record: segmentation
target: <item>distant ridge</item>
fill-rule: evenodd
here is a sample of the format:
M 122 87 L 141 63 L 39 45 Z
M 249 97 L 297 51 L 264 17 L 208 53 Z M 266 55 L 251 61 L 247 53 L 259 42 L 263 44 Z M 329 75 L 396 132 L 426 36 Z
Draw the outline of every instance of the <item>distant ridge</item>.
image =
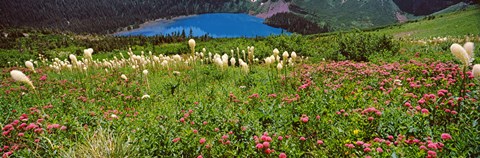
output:
M 194 0 L 115 0 L 97 0 L 93 1 L 75 0 L 19 0 L 17 1 L 3 1 L 0 7 L 0 28 L 10 28 L 23 27 L 55 29 L 80 33 L 94 33 L 107 34 L 127 29 L 132 29 L 145 22 L 161 18 L 170 18 L 185 15 L 208 13 L 246 13 L 266 18 L 267 24 L 303 34 L 317 33 L 326 31 L 345 30 L 356 28 L 370 28 L 392 24 L 418 18 L 418 16 L 429 15 L 462 2 L 466 4 L 473 3 L 473 0 Z M 303 28 L 297 28 L 299 24 L 308 26 Z M 447 11 L 454 11 L 453 8 Z

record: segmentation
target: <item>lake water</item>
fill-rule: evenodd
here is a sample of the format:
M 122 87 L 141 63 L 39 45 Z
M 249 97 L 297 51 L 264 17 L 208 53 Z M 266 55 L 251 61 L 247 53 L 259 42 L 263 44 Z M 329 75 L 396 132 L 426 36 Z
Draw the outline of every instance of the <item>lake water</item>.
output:
M 221 13 L 216 13 L 212 14 L 204 14 L 173 19 L 171 20 L 161 20 L 149 23 L 142 26 L 140 28 L 118 33 L 115 35 L 124 36 L 134 36 L 141 35 L 145 36 L 166 35 L 175 32 L 182 32 L 183 29 L 188 37 L 191 28 L 193 32 L 193 36 L 201 36 L 207 34 L 212 37 L 216 38 L 227 37 L 253 37 L 260 36 L 277 35 L 282 33 L 282 29 L 269 26 L 263 23 L 264 19 L 245 14 Z

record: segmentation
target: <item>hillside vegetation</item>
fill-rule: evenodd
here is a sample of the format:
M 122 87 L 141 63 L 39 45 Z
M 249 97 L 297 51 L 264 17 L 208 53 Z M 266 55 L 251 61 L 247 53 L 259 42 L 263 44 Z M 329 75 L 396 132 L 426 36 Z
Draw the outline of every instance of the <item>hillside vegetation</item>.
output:
M 23 0 L 21 1 L 4 1 L 0 7 L 1 12 L 0 17 L 0 26 L 7 27 L 21 27 L 48 28 L 71 31 L 79 33 L 111 33 L 120 28 L 127 27 L 133 27 L 150 20 L 154 20 L 160 18 L 169 18 L 184 15 L 188 15 L 215 12 L 247 12 L 253 3 L 241 0 L 204 0 L 200 1 L 182 0 L 122 0 L 118 1 L 104 0 L 93 1 L 73 0 Z
M 441 14 L 403 25 L 395 25 L 368 31 L 356 31 L 306 35 L 295 34 L 252 38 L 212 38 L 205 36 L 192 38 L 180 33 L 166 36 L 142 37 L 122 37 L 93 34 L 78 34 L 46 29 L 0 29 L 0 36 L 0 154 L 3 158 L 18 157 L 257 157 L 429 157 L 480 157 L 480 63 L 479 57 L 480 33 L 477 18 L 480 10 L 476 7 L 458 13 Z M 417 29 L 428 33 L 416 32 L 420 35 L 398 36 Z
M 480 33 L 480 9 L 477 5 L 469 8 L 464 11 L 457 12 L 444 14 L 441 14 L 426 18 L 427 19 L 400 25 L 396 25 L 378 30 L 377 32 L 381 34 L 389 34 L 398 37 L 425 38 L 430 38 L 440 36 L 440 37 L 456 35 L 470 35 L 468 34 L 479 35 Z
M 279 3 L 288 5 L 288 13 L 282 13 L 276 16 L 269 16 L 266 23 L 276 27 L 281 27 L 290 31 L 305 34 L 319 33 L 327 31 L 342 30 L 354 28 L 368 28 L 382 26 L 398 22 L 399 17 L 407 16 L 412 17 L 408 12 L 404 12 L 397 6 L 407 2 L 388 0 L 345 0 L 341 1 L 333 0 L 265 0 L 253 2 L 249 0 L 204 0 L 200 1 L 182 0 L 164 0 L 160 1 L 150 0 L 122 0 L 118 1 L 102 0 L 95 1 L 67 0 L 23 0 L 21 1 L 4 1 L 0 7 L 0 28 L 8 28 L 29 27 L 39 29 L 57 29 L 63 31 L 70 31 L 78 33 L 96 33 L 107 34 L 126 29 L 132 29 L 145 22 L 161 18 L 168 18 L 185 15 L 222 12 L 245 13 L 256 15 L 268 12 L 271 7 Z M 438 3 L 439 6 L 435 6 L 426 13 L 433 13 L 456 3 L 459 0 L 448 0 L 448 4 L 442 0 L 435 0 L 431 3 Z M 420 6 L 402 6 L 402 8 L 415 9 Z M 430 8 L 430 6 L 421 6 L 421 8 Z M 298 26 L 307 25 L 303 28 Z
M 432 37 L 448 37 L 450 41 L 460 40 L 465 41 L 465 34 L 476 39 L 480 33 L 479 28 L 479 20 L 471 20 L 480 17 L 478 6 L 456 13 L 436 15 L 435 18 L 426 19 L 401 25 L 393 25 L 365 33 L 341 33 L 337 32 L 333 33 L 304 36 L 295 34 L 290 36 L 281 36 L 259 37 L 251 39 L 240 38 L 230 39 L 212 39 L 208 37 L 197 38 L 197 42 L 201 43 L 207 48 L 215 48 L 213 53 L 224 53 L 254 44 L 258 52 L 257 57 L 261 58 L 266 56 L 269 51 L 275 48 L 286 50 L 294 50 L 304 56 L 308 56 L 316 62 L 322 59 L 338 60 L 353 59 L 345 55 L 345 49 L 351 49 L 348 51 L 360 51 L 365 54 L 372 43 L 384 43 L 388 45 L 393 44 L 386 50 L 393 54 L 401 48 L 418 49 L 426 49 L 421 45 L 412 45 L 412 42 L 437 41 Z M 143 37 L 122 37 L 98 35 L 82 35 L 44 30 L 6 29 L 0 31 L 5 36 L 0 36 L 0 66 L 5 67 L 10 61 L 11 65 L 36 57 L 41 54 L 48 58 L 65 57 L 71 54 L 81 55 L 84 48 L 92 48 L 103 57 L 111 57 L 115 54 L 131 48 L 135 50 L 151 51 L 156 54 L 172 55 L 181 52 L 186 52 L 189 48 L 182 44 L 188 37 L 181 34 L 176 34 L 169 36 Z M 449 48 L 445 43 L 427 48 L 434 52 L 444 52 Z M 382 60 L 373 53 L 373 55 L 366 55 L 354 57 L 363 60 Z M 446 61 L 440 56 L 434 56 L 438 60 Z M 396 60 L 408 58 L 400 55 Z M 373 47 L 372 51 L 382 51 Z M 390 36 L 397 37 L 393 40 Z M 344 46 L 352 46 L 348 48 Z

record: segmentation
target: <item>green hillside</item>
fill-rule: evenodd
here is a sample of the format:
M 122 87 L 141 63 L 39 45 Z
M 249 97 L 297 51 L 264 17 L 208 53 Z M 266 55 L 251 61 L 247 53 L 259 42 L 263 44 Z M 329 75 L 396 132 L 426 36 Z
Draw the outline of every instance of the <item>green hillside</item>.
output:
M 293 4 L 305 9 L 303 11 L 308 13 L 304 17 L 320 24 L 327 24 L 333 27 L 333 30 L 355 28 L 366 28 L 390 24 L 395 23 L 397 20 L 395 14 L 399 9 L 393 1 L 377 0 L 365 0 L 359 1 L 345 0 L 341 1 L 331 0 L 324 1 L 312 0 L 294 0 Z
M 454 36 L 472 34 L 476 35 L 480 34 L 480 10 L 479 6 L 474 6 L 462 11 L 451 13 L 436 15 L 433 19 L 429 20 L 421 20 L 417 22 L 413 22 L 401 25 L 397 25 L 388 27 L 383 29 L 377 30 L 377 33 L 395 35 L 393 36 L 400 37 L 423 38 L 442 36 Z

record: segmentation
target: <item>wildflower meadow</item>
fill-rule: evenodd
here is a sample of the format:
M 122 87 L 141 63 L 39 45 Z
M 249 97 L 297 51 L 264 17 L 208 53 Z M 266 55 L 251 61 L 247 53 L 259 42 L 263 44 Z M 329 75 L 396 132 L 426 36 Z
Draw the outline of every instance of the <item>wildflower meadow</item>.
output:
M 390 55 L 373 53 L 368 57 L 359 56 L 362 50 L 355 50 L 357 54 L 342 54 L 352 60 L 332 60 L 306 54 L 301 50 L 276 48 L 267 50 L 262 46 L 232 47 L 231 51 L 218 53 L 215 47 L 208 47 L 191 39 L 181 44 L 189 50 L 168 55 L 139 50 L 124 50 L 106 57 L 89 48 L 82 51 L 83 55 L 71 54 L 67 57 L 49 58 L 41 55 L 35 58 L 0 69 L 0 98 L 1 114 L 0 156 L 7 157 L 236 157 L 474 157 L 480 156 L 480 129 L 478 124 L 480 117 L 480 66 L 475 58 L 480 40 L 447 40 L 439 42 L 443 45 L 434 51 L 423 48 L 438 43 L 409 41 Z M 409 45 L 416 45 L 422 49 L 410 49 Z M 345 50 L 355 49 L 345 44 Z

